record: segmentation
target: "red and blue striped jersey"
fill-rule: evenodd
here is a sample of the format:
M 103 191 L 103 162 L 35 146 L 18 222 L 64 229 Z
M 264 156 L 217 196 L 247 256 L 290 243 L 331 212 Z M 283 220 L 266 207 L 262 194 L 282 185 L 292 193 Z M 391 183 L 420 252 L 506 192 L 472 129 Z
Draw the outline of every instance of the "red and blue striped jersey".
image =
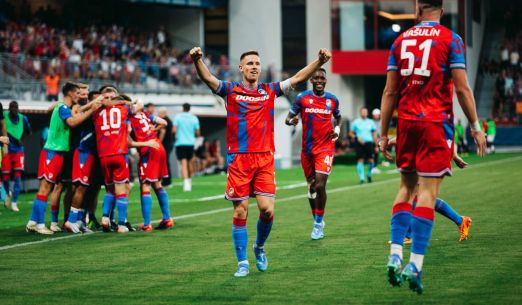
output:
M 102 107 L 95 111 L 93 118 L 95 129 L 97 149 L 99 157 L 103 157 L 120 154 L 127 154 L 128 150 L 128 136 L 127 127 L 130 110 L 127 105 L 112 105 L 114 106 Z
M 302 136 L 302 152 L 309 154 L 332 151 L 334 148 L 334 141 L 332 141 L 332 135 L 333 131 L 332 120 L 333 117 L 340 118 L 339 102 L 338 97 L 326 91 L 322 96 L 316 96 L 312 90 L 308 90 L 301 93 L 297 96 L 290 110 L 291 114 L 301 115 L 303 129 Z
M 274 137 L 274 104 L 276 97 L 283 95 L 284 93 L 280 82 L 259 84 L 256 88 L 251 88 L 239 82 L 232 82 L 220 81 L 218 89 L 214 92 L 224 98 L 227 111 L 227 143 L 228 153 L 275 152 Z
M 454 86 L 451 74 L 451 69 L 465 69 L 465 47 L 461 38 L 455 33 L 436 22 L 422 22 L 404 32 L 396 39 L 390 50 L 387 71 L 399 71 L 400 78 L 399 91 L 398 117 L 404 119 L 438 122 L 453 118 L 453 92 Z

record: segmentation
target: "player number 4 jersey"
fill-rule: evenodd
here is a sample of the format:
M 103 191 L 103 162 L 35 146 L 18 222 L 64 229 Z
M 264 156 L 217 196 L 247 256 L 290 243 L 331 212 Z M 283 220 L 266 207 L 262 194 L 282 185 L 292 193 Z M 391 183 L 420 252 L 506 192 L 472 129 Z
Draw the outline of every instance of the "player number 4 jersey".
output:
M 301 93 L 297 96 L 291 108 L 290 112 L 296 115 L 301 115 L 303 128 L 302 141 L 302 151 L 308 154 L 333 151 L 334 147 L 334 142 L 332 138 L 333 129 L 332 124 L 332 117 L 340 118 L 339 101 L 336 96 L 326 91 L 322 96 L 315 95 L 313 91 L 309 90 Z
M 128 150 L 128 141 L 127 124 L 130 111 L 127 105 L 113 105 L 115 106 L 103 107 L 97 110 L 93 115 L 93 119 L 95 127 L 96 141 L 99 158 L 100 157 L 122 154 L 127 154 Z
M 398 115 L 400 119 L 440 122 L 453 117 L 453 81 L 451 75 L 451 69 L 465 69 L 465 48 L 462 39 L 455 33 L 436 22 L 423 22 L 405 31 L 397 38 L 390 50 L 387 71 L 398 71 L 400 79 L 399 92 Z

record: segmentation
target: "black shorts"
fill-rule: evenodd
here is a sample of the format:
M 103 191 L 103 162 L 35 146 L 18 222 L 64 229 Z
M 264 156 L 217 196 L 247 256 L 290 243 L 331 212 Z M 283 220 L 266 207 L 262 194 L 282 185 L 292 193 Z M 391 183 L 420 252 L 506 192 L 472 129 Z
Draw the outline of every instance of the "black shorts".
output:
M 374 157 L 374 143 L 370 142 L 367 142 L 363 144 L 360 144 L 357 140 L 355 147 L 357 159 L 369 159 Z
M 71 182 L 72 178 L 72 171 L 73 155 L 73 151 L 65 152 L 64 159 L 60 178 L 62 183 L 63 182 Z
M 194 146 L 176 146 L 176 155 L 178 160 L 181 161 L 182 159 L 186 159 L 189 160 L 193 158 L 194 154 Z

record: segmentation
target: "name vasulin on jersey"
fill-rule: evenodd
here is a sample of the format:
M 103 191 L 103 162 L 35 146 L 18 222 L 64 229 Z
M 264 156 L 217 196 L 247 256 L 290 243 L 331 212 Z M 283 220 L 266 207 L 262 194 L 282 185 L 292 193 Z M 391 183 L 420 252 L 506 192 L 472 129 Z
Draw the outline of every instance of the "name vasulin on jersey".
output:
M 405 32 L 403 35 L 404 38 L 420 36 L 440 36 L 441 29 L 429 28 L 424 28 L 416 27 L 418 28 L 411 29 Z

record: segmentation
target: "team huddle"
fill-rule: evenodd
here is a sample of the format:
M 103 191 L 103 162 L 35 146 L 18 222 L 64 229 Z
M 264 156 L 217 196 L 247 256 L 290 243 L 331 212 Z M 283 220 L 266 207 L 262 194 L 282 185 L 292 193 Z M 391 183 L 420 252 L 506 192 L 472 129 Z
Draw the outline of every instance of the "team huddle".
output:
M 396 145 L 396 162 L 401 175 L 401 183 L 392 209 L 390 251 L 386 274 L 390 285 L 400 286 L 406 281 L 411 289 L 419 294 L 423 292 L 421 277 L 424 256 L 431 236 L 435 209 L 458 224 L 461 240 L 466 240 L 471 219 L 460 215 L 438 196 L 443 177 L 451 174 L 451 159 L 460 167 L 467 165 L 454 153 L 453 92 L 455 87 L 459 102 L 471 124 L 471 134 L 477 145 L 478 154 L 483 157 L 485 149 L 485 137 L 479 126 L 474 98 L 467 82 L 464 44 L 458 35 L 441 25 L 442 0 L 417 0 L 418 25 L 400 35 L 391 48 L 388 62 L 386 87 L 383 94 L 381 108 L 382 113 L 380 150 L 390 161 L 389 146 Z M 227 112 L 227 154 L 228 172 L 225 198 L 233 203 L 232 236 L 238 264 L 234 276 L 243 277 L 249 274 L 247 217 L 250 198 L 255 198 L 259 211 L 255 241 L 252 246 L 257 269 L 263 273 L 269 268 L 265 245 L 273 226 L 276 189 L 274 153 L 274 104 L 277 97 L 287 94 L 300 83 L 310 80 L 313 89 L 297 94 L 285 121 L 287 125 L 297 125 L 300 117 L 303 125 L 301 163 L 308 186 L 308 198 L 313 218 L 311 240 L 319 240 L 325 237 L 326 183 L 332 169 L 335 140 L 339 138 L 342 121 L 338 97 L 326 91 L 326 70 L 321 67 L 332 58 L 328 50 L 320 48 L 317 59 L 286 80 L 272 83 L 258 83 L 262 63 L 256 51 L 244 52 L 240 58 L 241 82 L 228 82 L 215 77 L 204 62 L 202 49 L 196 46 L 189 52 L 199 77 L 213 92 L 224 99 Z M 51 234 L 61 229 L 57 225 L 57 208 L 52 206 L 52 221 L 50 230 L 44 224 L 48 197 L 55 188 L 71 188 L 71 205 L 64 228 L 73 233 L 88 232 L 85 222 L 86 213 L 93 219 L 100 185 L 105 185 L 101 226 L 104 231 L 128 232 L 130 227 L 127 218 L 128 197 L 130 193 L 128 147 L 137 147 L 140 158 L 138 166 L 143 220 L 140 230 L 151 231 L 152 189 L 156 194 L 163 216 L 156 229 L 172 228 L 173 224 L 170 215 L 168 197 L 160 182 L 167 173 L 165 149 L 154 132 L 166 124 L 164 120 L 144 112 L 142 103 L 135 102 L 112 86 L 105 86 L 96 91 L 89 91 L 83 84 L 67 83 L 63 87 L 64 100 L 53 106 L 48 140 L 41 153 L 38 174 L 41 180 L 26 231 Z M 398 110 L 397 138 L 388 138 L 389 126 L 394 108 Z M 403 244 L 412 243 L 409 263 L 403 266 Z M 71 184 L 60 178 L 67 170 L 67 162 L 72 168 Z
M 173 227 L 168 204 L 168 195 L 161 185 L 161 178 L 167 176 L 166 153 L 154 130 L 167 124 L 164 120 L 144 112 L 142 103 L 134 102 L 125 94 L 120 94 L 114 86 L 104 86 L 98 91 L 89 92 L 86 85 L 68 82 L 62 88 L 64 100 L 53 105 L 48 138 L 40 155 L 38 174 L 40 185 L 26 230 L 42 234 L 51 234 L 61 230 L 57 225 L 58 208 L 52 204 L 51 229 L 45 227 L 44 222 L 48 197 L 55 190 L 66 186 L 72 188 L 72 198 L 64 226 L 67 231 L 75 233 L 88 232 L 85 222 L 86 210 L 90 211 L 89 216 L 93 219 L 97 200 L 97 194 L 102 184 L 105 185 L 106 192 L 103 199 L 103 215 L 101 225 L 104 231 L 115 231 L 125 233 L 132 229 L 127 220 L 128 195 L 130 191 L 128 149 L 133 146 L 138 149 L 140 158 L 138 166 L 143 222 L 139 229 L 145 231 L 152 231 L 151 220 L 151 210 L 152 206 L 151 189 L 155 191 L 163 216 L 156 229 L 164 229 Z M 72 170 L 71 185 L 62 176 Z M 114 221 L 117 210 L 117 226 Z

